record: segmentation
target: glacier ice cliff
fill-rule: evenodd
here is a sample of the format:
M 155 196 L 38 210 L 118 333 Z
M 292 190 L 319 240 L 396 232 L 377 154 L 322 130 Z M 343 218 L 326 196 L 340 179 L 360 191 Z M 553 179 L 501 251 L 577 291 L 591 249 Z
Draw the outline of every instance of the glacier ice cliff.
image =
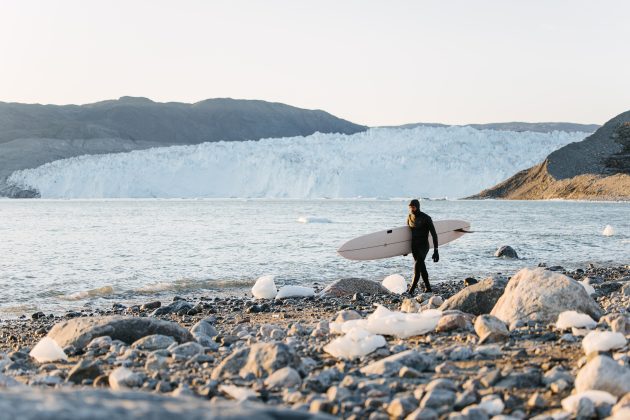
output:
M 203 143 L 196 145 L 163 147 L 124 153 L 73 157 L 48 163 L 36 168 L 16 171 L 9 177 L 8 182 L 18 187 L 36 189 L 43 198 L 178 198 L 201 197 L 295 198 L 406 197 L 412 196 L 457 198 L 473 194 L 541 161 L 551 152 L 569 143 L 582 140 L 589 133 L 556 131 L 548 133 L 499 131 L 450 126 L 452 127 L 375 128 L 353 135 L 316 133 L 306 137 L 272 138 L 256 141 Z

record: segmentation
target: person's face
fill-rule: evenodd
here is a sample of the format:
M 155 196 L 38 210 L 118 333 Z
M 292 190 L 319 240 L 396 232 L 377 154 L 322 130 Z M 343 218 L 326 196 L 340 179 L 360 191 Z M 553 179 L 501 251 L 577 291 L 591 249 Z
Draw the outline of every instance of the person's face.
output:
M 417 209 L 416 206 L 410 205 L 409 206 L 409 213 L 415 213 Z

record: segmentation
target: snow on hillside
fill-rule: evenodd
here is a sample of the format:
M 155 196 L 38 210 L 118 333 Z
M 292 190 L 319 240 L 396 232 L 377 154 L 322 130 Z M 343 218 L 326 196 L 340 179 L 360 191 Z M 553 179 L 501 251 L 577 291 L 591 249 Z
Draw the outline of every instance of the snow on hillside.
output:
M 377 128 L 351 135 L 318 133 L 305 137 L 276 138 L 242 142 L 218 142 L 187 146 L 177 146 L 105 155 L 85 156 L 55 161 L 33 169 L 17 171 L 10 176 L 9 183 L 37 189 L 43 198 L 186 197 L 259 197 L 282 198 L 353 197 L 399 197 L 406 196 L 458 198 L 475 193 L 543 160 L 549 153 L 568 143 L 582 140 L 588 134 L 579 132 L 560 132 L 544 133 L 479 130 L 468 127 L 419 127 L 412 129 Z

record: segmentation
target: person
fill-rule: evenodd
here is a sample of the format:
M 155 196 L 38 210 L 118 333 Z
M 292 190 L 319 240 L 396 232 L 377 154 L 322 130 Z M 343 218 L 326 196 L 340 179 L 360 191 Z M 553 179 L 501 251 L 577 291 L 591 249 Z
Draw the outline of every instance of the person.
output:
M 427 269 L 424 261 L 429 250 L 429 246 L 428 235 L 431 234 L 433 242 L 434 250 L 432 258 L 435 263 L 439 262 L 438 243 L 438 237 L 432 220 L 430 216 L 420 211 L 420 204 L 418 199 L 412 199 L 409 204 L 409 213 L 407 219 L 407 225 L 410 227 L 412 235 L 412 253 L 414 260 L 414 270 L 413 281 L 408 291 L 409 295 L 413 295 L 417 286 L 420 277 L 421 275 L 424 283 L 424 292 L 431 292 L 431 288 Z

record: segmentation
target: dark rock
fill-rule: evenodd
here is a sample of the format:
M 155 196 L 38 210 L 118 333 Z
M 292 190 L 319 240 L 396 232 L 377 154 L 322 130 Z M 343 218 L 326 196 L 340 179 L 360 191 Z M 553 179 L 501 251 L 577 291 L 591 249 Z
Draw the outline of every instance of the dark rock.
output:
M 94 361 L 84 359 L 80 361 L 72 368 L 68 374 L 66 381 L 68 382 L 72 382 L 76 384 L 80 384 L 87 379 L 94 380 L 103 373 L 98 363 Z
M 499 275 L 487 278 L 478 283 L 465 288 L 444 302 L 439 309 L 443 311 L 455 309 L 467 313 L 478 315 L 487 314 L 491 312 L 496 303 L 503 293 L 508 282 L 506 277 Z
M 478 280 L 472 277 L 469 277 L 464 280 L 464 286 L 467 287 L 478 283 Z
M 518 256 L 516 252 L 512 247 L 508 246 L 500 246 L 502 247 L 498 248 L 494 255 L 496 257 L 500 257 L 518 259 Z
M 153 310 L 158 308 L 161 307 L 161 302 L 159 301 L 152 301 L 154 302 L 149 302 L 142 305 L 141 305 L 140 309 L 144 311 L 145 310 Z
M 371 363 L 360 370 L 364 375 L 377 375 L 383 377 L 392 376 L 398 373 L 402 367 L 406 366 L 411 367 L 419 371 L 427 370 L 433 363 L 432 357 L 414 350 L 408 350 L 401 353 L 399 353 Z
M 365 295 L 390 295 L 389 291 L 379 283 L 370 280 L 357 278 L 344 278 L 336 281 L 324 289 L 320 294 L 321 297 L 335 297 L 352 296 L 358 293 Z
M 46 316 L 43 312 L 39 311 L 41 312 L 36 312 L 31 315 L 31 318 L 34 319 L 38 319 L 45 318 Z
M 193 338 L 189 331 L 173 322 L 144 317 L 131 317 L 109 316 L 107 317 L 85 317 L 59 322 L 49 331 L 48 336 L 54 340 L 63 348 L 67 346 L 73 346 L 77 349 L 82 349 L 95 337 L 107 336 L 130 344 L 148 335 L 159 334 L 173 337 L 178 343 L 192 341 Z
M 150 316 L 164 315 L 173 313 L 181 315 L 185 314 L 193 308 L 192 304 L 183 300 L 177 300 L 172 303 L 166 306 L 160 307 L 151 313 Z

